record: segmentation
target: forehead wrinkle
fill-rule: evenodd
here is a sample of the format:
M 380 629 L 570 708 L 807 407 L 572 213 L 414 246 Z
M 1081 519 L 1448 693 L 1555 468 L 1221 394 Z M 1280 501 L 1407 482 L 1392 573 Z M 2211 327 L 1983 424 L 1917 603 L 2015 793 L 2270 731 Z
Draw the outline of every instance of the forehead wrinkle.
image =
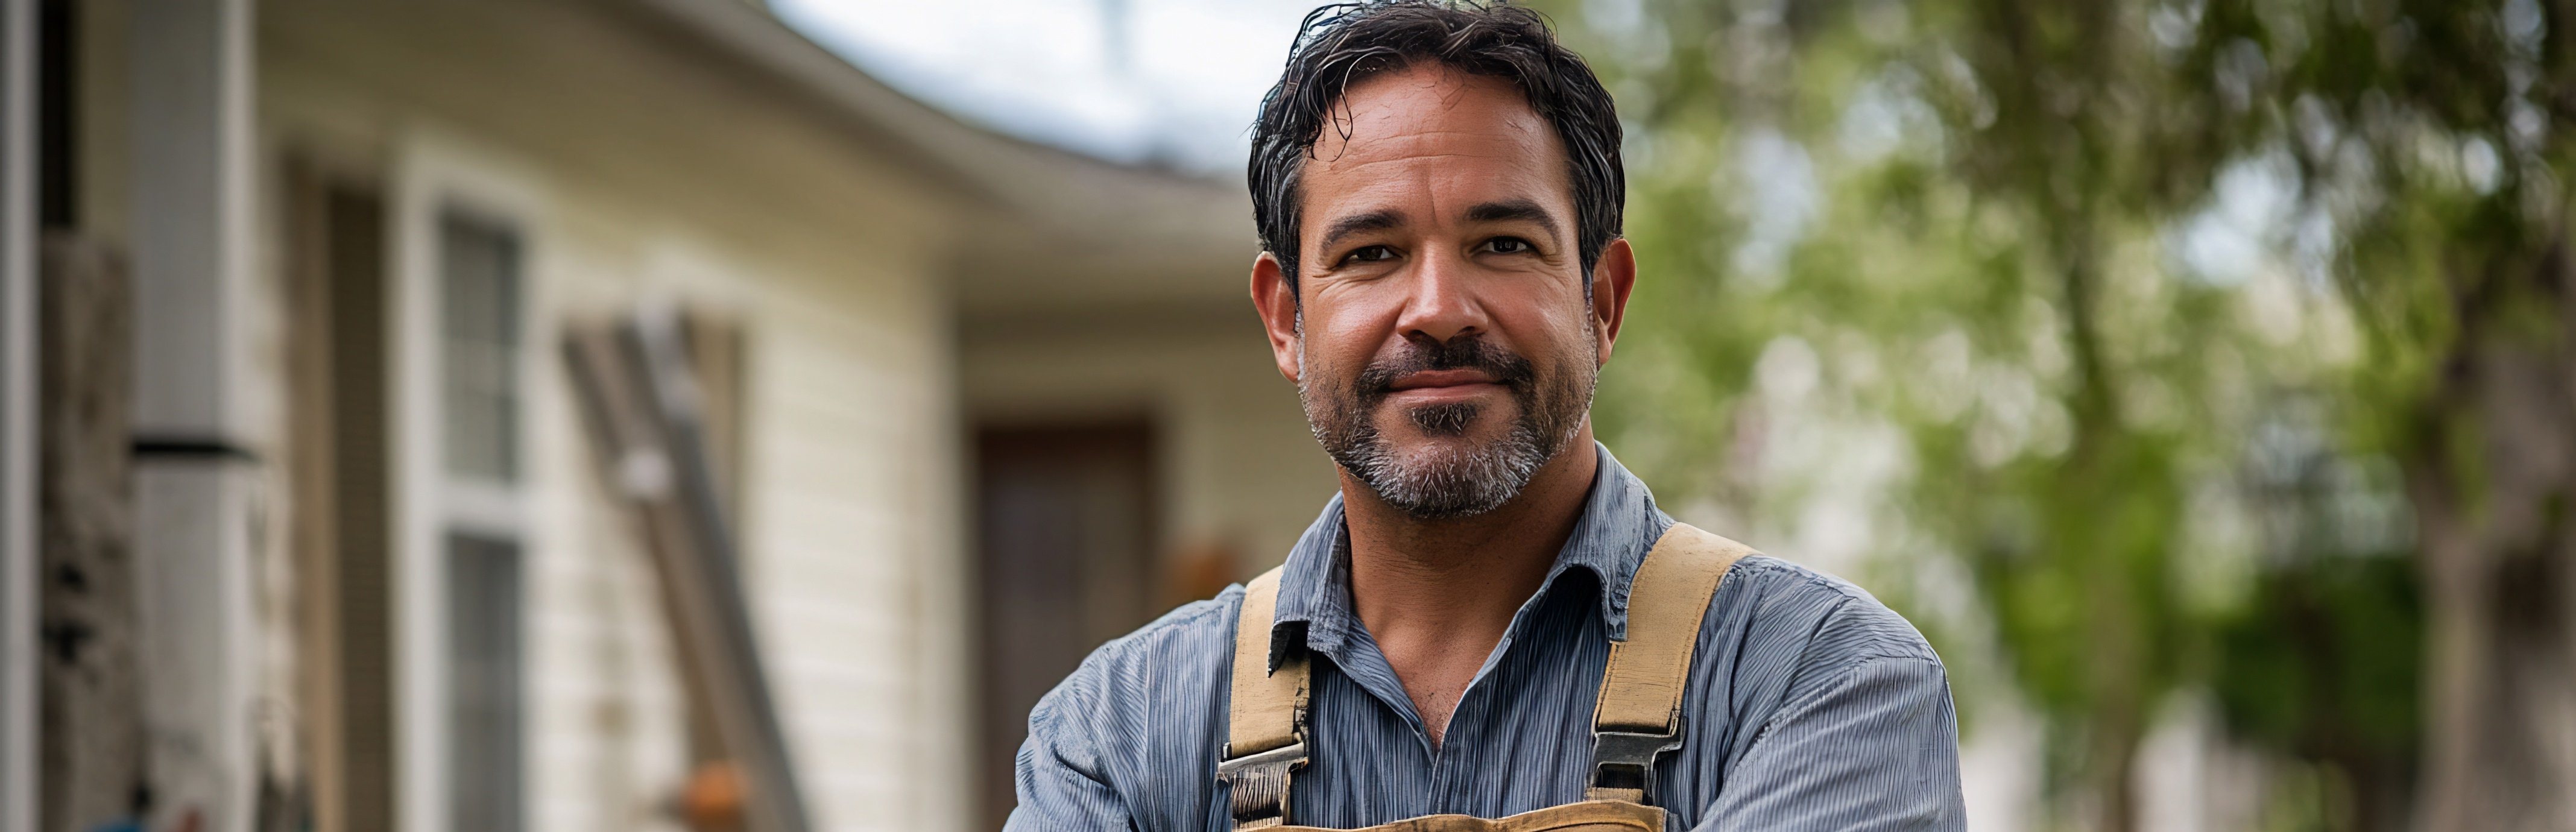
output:
M 1402 200 L 1407 194 L 1422 193 L 1435 198 L 1448 197 L 1462 185 L 1477 192 L 1467 197 L 1477 204 L 1521 203 L 1543 207 L 1556 200 L 1547 191 L 1546 173 L 1516 166 L 1502 171 L 1449 169 L 1429 162 L 1446 159 L 1495 160 L 1510 162 L 1508 154 L 1441 153 L 1362 161 L 1333 166 L 1321 172 L 1325 180 L 1354 180 L 1344 186 L 1346 200 L 1368 194 Z
M 1393 135 L 1472 132 L 1442 124 L 1450 120 L 1478 114 L 1487 117 L 1474 119 L 1483 132 L 1526 137 L 1532 135 L 1554 136 L 1554 131 L 1528 103 L 1525 95 L 1516 87 L 1501 79 L 1461 74 L 1443 65 L 1431 69 L 1413 68 L 1368 79 L 1345 91 L 1332 110 L 1331 121 L 1338 129 L 1324 131 L 1318 144 L 1354 144 L 1363 125 L 1394 123 Z M 1498 95 L 1474 102 L 1469 95 L 1482 89 Z M 1427 96 L 1431 107 L 1419 106 Z M 1340 134 L 1347 129 L 1352 135 L 1346 138 Z
M 1382 134 L 1353 125 L 1349 137 L 1330 131 L 1321 136 L 1314 153 L 1315 160 L 1331 162 L 1357 155 L 1362 157 L 1412 155 L 1405 152 L 1407 147 L 1427 143 L 1463 143 L 1487 148 L 1489 152 L 1479 155 L 1499 155 L 1515 151 L 1543 153 L 1556 137 L 1553 132 L 1516 117 L 1505 117 L 1502 124 L 1486 123 L 1465 126 L 1436 123 L 1427 124 L 1417 121 L 1398 125 Z M 1447 155 L 1459 155 L 1465 151 L 1450 151 Z
M 1440 123 L 1472 118 L 1478 127 L 1491 131 L 1530 134 L 1553 131 L 1536 112 L 1517 102 L 1502 102 L 1491 105 L 1446 104 L 1427 109 L 1400 105 L 1413 102 L 1412 96 L 1389 101 L 1370 101 L 1361 112 L 1343 121 L 1342 126 L 1354 129 L 1374 123 L 1410 126 L 1419 131 L 1441 130 Z M 1337 130 L 1325 135 L 1339 135 Z
M 1330 174 L 1353 174 L 1372 167 L 1440 159 L 1502 159 L 1508 154 L 1484 154 L 1464 152 L 1451 152 L 1434 154 L 1415 154 L 1389 158 L 1367 159 L 1351 162 L 1339 162 L 1323 166 L 1322 172 Z
M 1308 164 L 1316 175 L 1347 175 L 1375 165 L 1450 159 L 1517 161 L 1526 158 L 1543 162 L 1557 146 L 1553 133 L 1517 130 L 1504 133 L 1464 128 L 1404 131 L 1391 135 L 1342 139 L 1335 135 L 1330 142 L 1319 144 Z

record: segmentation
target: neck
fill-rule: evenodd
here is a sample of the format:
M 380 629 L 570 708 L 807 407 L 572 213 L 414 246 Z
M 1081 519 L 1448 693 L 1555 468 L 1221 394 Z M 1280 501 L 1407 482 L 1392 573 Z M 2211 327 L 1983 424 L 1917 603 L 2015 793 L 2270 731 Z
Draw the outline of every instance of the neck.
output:
M 1507 630 L 1512 616 L 1538 589 L 1577 522 L 1599 465 L 1589 425 L 1537 471 L 1519 496 L 1499 508 L 1471 518 L 1416 520 L 1378 498 L 1367 486 L 1343 472 L 1344 514 L 1351 554 L 1351 592 L 1355 611 L 1403 682 L 1436 745 L 1459 695 Z

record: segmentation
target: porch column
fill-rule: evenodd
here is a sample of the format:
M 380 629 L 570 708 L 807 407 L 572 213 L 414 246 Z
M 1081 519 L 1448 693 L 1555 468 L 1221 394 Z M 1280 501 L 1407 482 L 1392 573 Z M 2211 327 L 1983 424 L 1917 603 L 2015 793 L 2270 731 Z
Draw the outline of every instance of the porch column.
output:
M 294 717 L 260 701 L 261 678 L 273 656 L 261 636 L 262 603 L 258 565 L 285 531 L 262 516 L 274 453 L 260 441 L 275 413 L 274 373 L 263 373 L 254 327 L 277 316 L 263 312 L 252 262 L 254 215 L 252 0 L 132 0 L 130 53 L 131 257 L 135 307 L 135 569 L 152 803 L 149 828 L 237 832 L 253 830 L 263 724 Z
M 35 3 L 30 0 L 0 0 L 0 832 L 33 832 L 36 825 L 35 694 L 37 689 L 35 488 L 38 450 L 35 440 L 35 256 L 34 139 Z

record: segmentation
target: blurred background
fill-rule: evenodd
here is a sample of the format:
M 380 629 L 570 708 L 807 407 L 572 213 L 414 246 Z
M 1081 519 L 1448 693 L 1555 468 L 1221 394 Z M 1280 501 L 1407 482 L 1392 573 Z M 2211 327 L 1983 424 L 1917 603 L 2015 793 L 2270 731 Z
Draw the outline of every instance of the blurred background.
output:
M 1310 4 L 1291 0 L 437 0 L 6 0 L 0 11 L 0 613 L 0 828 L 71 832 L 976 829 L 999 825 L 1027 708 L 1097 644 L 1277 562 L 1336 487 L 1243 297 L 1255 245 L 1240 177 L 1250 119 Z M 2576 830 L 2576 316 L 2567 171 L 2576 160 L 2576 5 L 2550 0 L 1564 0 L 1539 3 L 1619 98 L 1641 282 L 1595 412 L 1601 436 L 1678 517 L 1858 582 L 1908 616 L 1941 650 L 1960 706 L 1971 830 Z

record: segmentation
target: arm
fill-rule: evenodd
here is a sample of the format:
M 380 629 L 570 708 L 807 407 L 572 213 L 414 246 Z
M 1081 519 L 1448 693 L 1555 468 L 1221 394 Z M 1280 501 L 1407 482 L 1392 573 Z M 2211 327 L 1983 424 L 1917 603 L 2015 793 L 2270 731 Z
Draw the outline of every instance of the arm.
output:
M 1004 825 L 1006 832 L 1030 832 L 1064 830 L 1131 830 L 1137 827 L 1124 800 L 1107 782 L 1104 763 L 1085 716 L 1099 712 L 1085 704 L 1096 691 L 1084 678 L 1094 670 L 1088 663 L 1043 698 L 1031 712 L 1028 737 L 1016 755 L 1015 781 L 1018 804 Z
M 1943 669 L 1935 659 L 1907 656 L 1878 656 L 1862 659 L 1775 712 L 1750 750 L 1733 765 L 1718 799 L 1696 829 L 1702 832 L 1875 832 L 1882 830 L 1945 832 L 1964 829 L 1954 710 Z

